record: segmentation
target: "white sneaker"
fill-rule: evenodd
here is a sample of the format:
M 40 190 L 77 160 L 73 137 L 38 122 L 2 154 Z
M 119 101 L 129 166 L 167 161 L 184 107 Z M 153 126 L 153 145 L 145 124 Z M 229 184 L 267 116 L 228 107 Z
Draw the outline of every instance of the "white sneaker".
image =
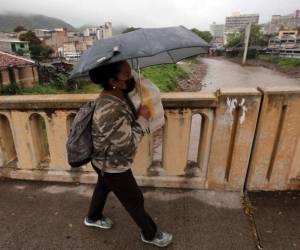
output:
M 155 236 L 153 240 L 149 241 L 145 239 L 144 240 L 143 234 L 141 234 L 141 238 L 143 242 L 155 245 L 159 247 L 165 247 L 169 245 L 172 241 L 173 239 L 173 235 L 165 232 L 158 231 Z
M 86 216 L 84 219 L 84 223 L 86 226 L 90 226 L 97 227 L 104 229 L 108 229 L 112 228 L 113 223 L 110 218 L 104 217 L 95 221 L 89 220 Z

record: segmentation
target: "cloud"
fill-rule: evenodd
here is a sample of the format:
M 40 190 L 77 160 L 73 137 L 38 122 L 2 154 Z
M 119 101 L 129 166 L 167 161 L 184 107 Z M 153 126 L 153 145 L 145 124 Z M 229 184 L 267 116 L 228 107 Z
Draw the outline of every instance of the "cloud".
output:
M 266 22 L 270 20 L 272 14 L 281 14 L 283 15 L 291 13 L 300 8 L 299 0 L 253 0 L 249 1 L 243 0 L 218 0 L 214 1 L 208 0 L 143 0 L 128 0 L 124 1 L 118 0 L 112 0 L 108 1 L 100 0 L 50 0 L 46 1 L 34 0 L 11 0 L 1 3 L 1 12 L 10 11 L 26 13 L 41 14 L 62 19 L 75 26 L 80 26 L 84 24 L 100 24 L 106 21 L 112 21 L 113 25 L 123 25 L 139 27 L 158 27 L 178 25 L 183 25 L 189 28 L 195 27 L 203 30 L 208 29 L 210 24 L 214 21 L 218 23 L 225 23 L 225 16 L 230 16 L 233 12 L 238 11 L 242 13 L 260 13 L 260 22 Z

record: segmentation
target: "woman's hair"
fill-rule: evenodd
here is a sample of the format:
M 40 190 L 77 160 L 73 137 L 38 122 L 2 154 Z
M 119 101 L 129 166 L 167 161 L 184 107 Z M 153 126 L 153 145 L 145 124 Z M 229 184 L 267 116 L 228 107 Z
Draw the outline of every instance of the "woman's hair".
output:
M 106 90 L 112 90 L 112 87 L 109 83 L 109 79 L 111 78 L 116 79 L 117 74 L 119 74 L 122 66 L 125 61 L 120 61 L 118 62 L 101 66 L 98 67 L 89 71 L 89 74 L 90 78 L 94 83 L 99 84 Z

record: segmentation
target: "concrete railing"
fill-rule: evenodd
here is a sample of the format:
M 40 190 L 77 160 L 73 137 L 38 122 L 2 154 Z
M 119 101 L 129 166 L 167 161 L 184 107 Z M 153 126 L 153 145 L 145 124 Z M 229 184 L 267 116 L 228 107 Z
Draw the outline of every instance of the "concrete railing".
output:
M 174 187 L 208 189 L 241 190 L 245 187 L 252 190 L 275 190 L 300 189 L 300 88 L 273 88 L 259 89 L 250 88 L 236 89 L 221 89 L 216 92 L 197 92 L 193 93 L 181 92 L 161 94 L 165 111 L 166 123 L 161 134 L 146 135 L 140 145 L 133 166 L 133 170 L 140 185 L 160 187 Z M 95 183 L 97 177 L 90 164 L 76 170 L 71 169 L 67 162 L 66 150 L 65 146 L 70 126 L 79 107 L 86 102 L 96 98 L 99 94 L 63 94 L 65 95 L 0 96 L 0 175 L 11 178 L 40 180 Z M 160 147 L 162 152 L 156 152 Z

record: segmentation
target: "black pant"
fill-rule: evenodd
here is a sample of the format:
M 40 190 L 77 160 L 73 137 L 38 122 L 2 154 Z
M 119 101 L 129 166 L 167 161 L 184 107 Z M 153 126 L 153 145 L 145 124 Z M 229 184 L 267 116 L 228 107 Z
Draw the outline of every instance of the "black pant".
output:
M 102 213 L 107 197 L 111 190 L 116 196 L 125 208 L 132 218 L 142 231 L 143 235 L 146 240 L 152 240 L 154 237 L 157 230 L 157 226 L 145 210 L 144 207 L 144 199 L 143 194 L 138 186 L 134 177 L 130 169 L 124 172 L 120 173 L 110 173 L 104 172 L 99 169 L 92 164 L 92 166 L 98 175 L 98 179 L 92 197 L 88 214 L 88 218 L 92 220 L 96 220 L 101 218 L 103 216 Z

